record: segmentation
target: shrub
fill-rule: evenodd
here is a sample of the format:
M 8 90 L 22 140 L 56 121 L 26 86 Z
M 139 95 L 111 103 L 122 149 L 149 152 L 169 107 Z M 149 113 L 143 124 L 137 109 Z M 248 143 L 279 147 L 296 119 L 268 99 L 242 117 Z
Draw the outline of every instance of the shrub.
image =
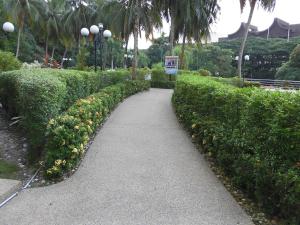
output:
M 9 52 L 5 52 L 0 50 L 0 72 L 15 70 L 17 70 L 21 68 L 21 62 L 17 59 L 16 58 L 13 54 L 14 53 Z
M 276 74 L 275 78 L 277 79 L 284 80 L 295 80 L 299 81 L 300 79 L 300 68 L 298 67 L 290 66 L 292 65 L 288 62 L 284 64 L 283 65 L 283 66 L 279 68 L 279 69 Z
M 164 70 L 165 69 L 161 69 L 159 68 L 157 69 L 152 69 L 151 74 L 151 80 L 154 81 L 166 81 L 168 80 L 167 75 Z
M 151 87 L 154 88 L 172 89 L 175 87 L 175 81 L 151 81 Z
M 91 73 L 80 71 L 64 70 L 42 69 L 35 69 L 33 70 L 22 70 L 7 72 L 0 75 L 0 101 L 4 107 L 11 116 L 22 116 L 21 125 L 25 130 L 31 146 L 31 158 L 34 159 L 40 156 L 44 143 L 44 132 L 47 124 L 50 119 L 57 116 L 71 105 L 78 99 L 83 98 L 91 94 L 96 92 L 105 87 L 125 80 L 130 73 L 122 72 L 111 72 Z
M 300 220 L 300 135 L 299 131 L 300 123 L 299 111 L 300 107 L 300 94 L 275 92 L 256 88 L 240 88 L 205 77 L 184 75 L 177 80 L 173 98 L 173 102 L 177 115 L 191 133 L 195 141 L 202 146 L 205 152 L 209 152 L 223 170 L 231 177 L 233 182 L 247 193 L 261 205 L 269 214 L 279 215 L 287 220 L 287 224 L 299 224 Z
M 110 111 L 120 102 L 125 98 L 135 93 L 149 89 L 149 82 L 145 81 L 129 81 L 124 83 L 111 86 L 105 88 L 99 92 L 84 99 L 80 99 L 63 114 L 49 121 L 47 129 L 46 160 L 46 176 L 49 178 L 56 178 L 61 176 L 64 172 L 68 172 L 75 167 L 85 151 L 85 146 L 88 142 L 91 136 L 105 119 Z
M 211 72 L 205 69 L 201 69 L 199 70 L 198 71 L 201 76 L 212 76 Z

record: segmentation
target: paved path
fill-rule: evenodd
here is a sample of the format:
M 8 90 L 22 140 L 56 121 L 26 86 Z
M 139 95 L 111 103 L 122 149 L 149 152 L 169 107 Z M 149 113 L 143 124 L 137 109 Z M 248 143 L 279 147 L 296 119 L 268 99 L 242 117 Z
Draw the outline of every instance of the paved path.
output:
M 0 209 L 0 225 L 125 225 L 233 225 L 237 224 L 246 225 L 253 225 L 249 218 L 213 174 L 202 157 L 192 144 L 190 139 L 178 124 L 170 103 L 172 92 L 168 90 L 153 89 L 149 92 L 141 93 L 129 98 L 114 111 L 96 138 L 79 169 L 70 179 L 52 186 L 26 190 L 4 207 Z

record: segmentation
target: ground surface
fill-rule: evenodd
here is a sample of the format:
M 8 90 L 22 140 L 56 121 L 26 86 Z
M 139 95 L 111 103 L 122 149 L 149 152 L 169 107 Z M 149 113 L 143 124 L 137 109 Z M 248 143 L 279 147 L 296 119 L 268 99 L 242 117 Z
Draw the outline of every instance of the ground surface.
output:
M 0 178 L 18 179 L 24 182 L 29 179 L 29 178 L 33 172 L 32 169 L 29 169 L 27 161 L 27 145 L 26 140 L 23 135 L 21 131 L 17 129 L 17 125 L 9 126 L 11 122 L 5 113 L 0 104 Z
M 173 112 L 170 101 L 172 92 L 168 90 L 151 89 L 151 91 L 139 94 L 129 98 L 116 109 L 100 131 L 77 172 L 66 181 L 47 187 L 26 190 L 0 210 L 1 225 L 35 225 L 39 224 L 60 225 L 179 225 L 252 225 L 250 219 L 216 178 L 201 155 L 192 144 L 190 139 L 180 126 Z

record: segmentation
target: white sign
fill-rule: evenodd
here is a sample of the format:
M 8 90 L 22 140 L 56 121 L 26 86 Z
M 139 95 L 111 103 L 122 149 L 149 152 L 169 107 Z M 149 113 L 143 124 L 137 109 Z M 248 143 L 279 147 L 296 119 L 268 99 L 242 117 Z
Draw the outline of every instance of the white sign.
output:
M 165 56 L 165 70 L 166 74 L 172 75 L 176 75 L 178 71 L 179 57 L 177 56 Z

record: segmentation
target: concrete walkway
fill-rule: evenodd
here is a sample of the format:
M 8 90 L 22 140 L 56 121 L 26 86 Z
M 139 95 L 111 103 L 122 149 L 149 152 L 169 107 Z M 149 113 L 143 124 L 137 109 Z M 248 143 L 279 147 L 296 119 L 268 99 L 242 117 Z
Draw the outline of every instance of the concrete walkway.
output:
M 142 93 L 129 98 L 116 109 L 95 139 L 78 171 L 68 180 L 48 187 L 31 189 L 25 191 L 0 210 L 0 225 L 6 225 L 146 225 L 253 225 L 251 221 L 211 171 L 202 157 L 192 144 L 190 139 L 178 124 L 170 103 L 172 92 L 168 90 L 152 89 L 151 91 Z

